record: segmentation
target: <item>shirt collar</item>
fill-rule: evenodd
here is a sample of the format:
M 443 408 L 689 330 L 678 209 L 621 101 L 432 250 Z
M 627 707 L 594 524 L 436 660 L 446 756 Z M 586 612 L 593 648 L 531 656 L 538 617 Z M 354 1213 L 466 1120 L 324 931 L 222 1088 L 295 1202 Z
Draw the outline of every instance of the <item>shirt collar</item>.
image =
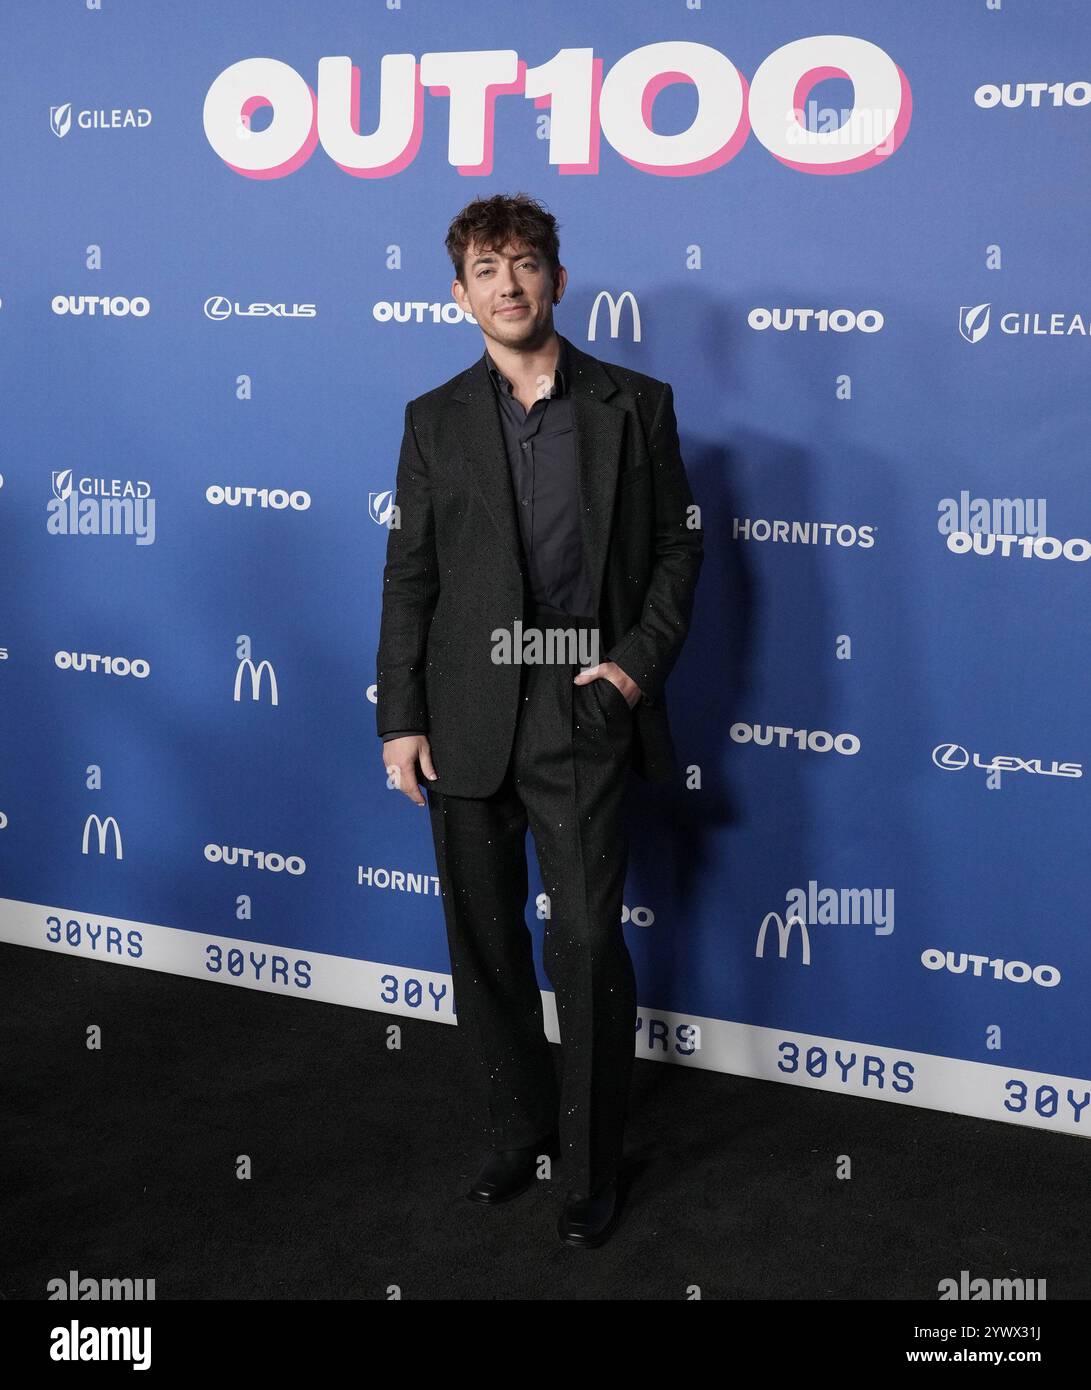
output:
M 554 386 L 550 398 L 554 396 L 566 396 L 569 391 L 569 355 L 565 339 L 558 334 L 560 349 L 554 381 Z M 512 385 L 497 366 L 486 348 L 483 356 L 491 377 L 497 388 L 508 394 L 512 394 Z

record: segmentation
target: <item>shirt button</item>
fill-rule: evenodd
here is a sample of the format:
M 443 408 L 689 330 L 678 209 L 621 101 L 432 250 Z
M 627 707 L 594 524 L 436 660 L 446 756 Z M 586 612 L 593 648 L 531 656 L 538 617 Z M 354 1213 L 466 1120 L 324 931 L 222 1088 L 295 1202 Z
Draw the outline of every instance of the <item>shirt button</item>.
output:
M 522 449 L 525 450 L 529 448 L 529 442 L 523 442 L 521 445 Z

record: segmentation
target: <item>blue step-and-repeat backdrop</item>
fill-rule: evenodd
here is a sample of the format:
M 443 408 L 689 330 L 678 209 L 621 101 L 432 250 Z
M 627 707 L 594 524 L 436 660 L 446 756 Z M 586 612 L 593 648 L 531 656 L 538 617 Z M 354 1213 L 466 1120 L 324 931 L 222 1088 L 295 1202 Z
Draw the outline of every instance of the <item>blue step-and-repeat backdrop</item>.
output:
M 453 214 L 479 193 L 529 191 L 557 215 L 570 282 L 556 324 L 586 351 L 670 381 L 706 549 L 692 633 L 668 689 L 682 777 L 665 791 L 632 778 L 633 841 L 624 926 L 640 980 L 638 1056 L 1079 1134 L 1091 1129 L 1089 922 L 1091 281 L 1091 8 L 1082 0 L 639 0 L 502 7 L 470 0 L 236 0 L 11 0 L 0 19 L 6 117 L 0 304 L 5 441 L 0 461 L 0 939 L 79 957 L 453 1024 L 456 1019 L 428 815 L 387 787 L 375 725 L 375 660 L 389 510 L 406 403 L 481 355 L 481 331 L 454 304 L 443 239 Z M 536 879 L 526 913 L 539 941 L 547 906 Z

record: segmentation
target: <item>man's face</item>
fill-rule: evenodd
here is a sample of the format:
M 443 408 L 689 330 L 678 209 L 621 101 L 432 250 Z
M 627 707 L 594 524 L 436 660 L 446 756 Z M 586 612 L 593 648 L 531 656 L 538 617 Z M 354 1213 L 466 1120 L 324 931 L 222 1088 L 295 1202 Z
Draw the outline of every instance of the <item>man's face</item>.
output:
M 554 284 L 548 263 L 523 243 L 509 243 L 499 250 L 481 248 L 472 243 L 464 255 L 465 290 L 457 277 L 452 286 L 452 293 L 460 307 L 472 314 L 485 336 L 507 347 L 532 348 L 546 339 L 553 331 L 552 306 L 562 298 L 567 277 L 564 268 L 560 267 Z

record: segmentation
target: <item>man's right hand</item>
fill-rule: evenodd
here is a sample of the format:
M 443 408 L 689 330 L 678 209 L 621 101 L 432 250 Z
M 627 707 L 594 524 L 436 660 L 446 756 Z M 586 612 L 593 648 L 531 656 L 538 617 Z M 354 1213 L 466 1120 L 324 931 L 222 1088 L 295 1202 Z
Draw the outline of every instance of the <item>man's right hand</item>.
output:
M 393 779 L 393 785 L 417 805 L 425 806 L 425 800 L 418 784 L 416 765 L 419 759 L 421 771 L 430 779 L 436 776 L 432 760 L 428 737 L 423 734 L 414 734 L 392 739 L 383 743 L 383 760 L 389 778 Z

